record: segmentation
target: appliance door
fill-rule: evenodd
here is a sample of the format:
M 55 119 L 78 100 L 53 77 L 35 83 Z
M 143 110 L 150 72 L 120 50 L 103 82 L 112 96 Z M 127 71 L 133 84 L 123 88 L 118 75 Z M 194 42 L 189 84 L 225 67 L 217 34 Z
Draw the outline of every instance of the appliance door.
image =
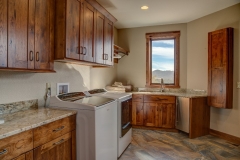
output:
M 178 104 L 177 107 L 177 115 L 176 128 L 187 133 L 189 133 L 189 98 L 182 97 L 178 97 L 177 100 L 178 101 L 177 104 Z
M 121 137 L 123 137 L 132 127 L 131 123 L 132 115 L 132 98 L 129 99 L 121 102 Z

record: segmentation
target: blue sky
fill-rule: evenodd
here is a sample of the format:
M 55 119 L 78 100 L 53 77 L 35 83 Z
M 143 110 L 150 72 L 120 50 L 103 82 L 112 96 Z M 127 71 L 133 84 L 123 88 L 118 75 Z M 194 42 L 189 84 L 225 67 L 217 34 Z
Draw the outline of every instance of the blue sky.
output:
M 174 40 L 155 40 L 157 41 L 152 41 L 152 71 L 157 70 L 169 70 L 173 71 L 174 69 Z

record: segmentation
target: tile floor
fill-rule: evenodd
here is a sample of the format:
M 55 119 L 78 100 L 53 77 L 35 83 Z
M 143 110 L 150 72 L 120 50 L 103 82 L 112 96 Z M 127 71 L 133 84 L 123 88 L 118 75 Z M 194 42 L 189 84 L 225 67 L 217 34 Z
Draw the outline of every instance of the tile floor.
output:
M 176 133 L 151 130 L 133 129 L 133 137 L 131 143 L 126 150 L 118 160 L 226 160 L 240 160 L 240 146 L 231 143 L 224 140 L 210 135 L 197 138 L 193 139 L 189 139 L 185 133 Z

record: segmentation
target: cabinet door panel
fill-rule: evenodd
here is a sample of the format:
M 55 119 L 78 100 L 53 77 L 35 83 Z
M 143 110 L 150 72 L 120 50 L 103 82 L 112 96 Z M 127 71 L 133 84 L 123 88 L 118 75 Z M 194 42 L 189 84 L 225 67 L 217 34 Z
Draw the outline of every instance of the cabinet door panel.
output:
M 95 29 L 94 24 L 95 9 L 89 4 L 85 1 L 84 4 L 84 32 L 84 42 L 83 55 L 82 60 L 90 62 L 93 62 L 94 60 L 94 33 Z
M 28 52 L 27 50 L 28 56 L 28 69 L 34 69 L 35 53 L 34 55 L 35 51 L 35 37 L 34 39 L 35 35 L 35 0 L 29 0 L 29 9 L 28 7 L 29 12 L 28 29 Z
M 7 67 L 7 33 L 8 29 L 7 28 L 7 2 L 9 1 L 5 0 L 0 0 L 0 67 Z
M 27 41 L 28 35 L 27 37 L 28 30 L 27 32 L 28 24 L 27 18 L 28 16 L 28 1 L 24 0 L 9 0 L 8 3 L 8 67 L 13 68 L 22 68 L 27 69 L 28 67 L 28 62 L 27 46 L 28 39 Z
M 162 116 L 162 127 L 165 128 L 175 128 L 175 115 L 176 113 L 175 108 L 175 104 L 161 104 L 162 110 L 161 108 Z
M 144 103 L 144 125 L 147 126 L 153 126 L 154 128 L 155 124 L 155 117 L 157 104 L 155 103 Z
M 158 127 L 162 127 L 162 117 L 163 119 L 162 110 L 162 105 L 159 103 L 157 103 L 155 115 L 155 126 Z
M 34 160 L 70 160 L 72 159 L 72 155 L 71 150 L 72 152 L 72 147 L 71 132 L 70 132 L 58 138 L 43 145 L 38 147 L 39 148 L 34 149 Z
M 105 24 L 104 29 L 105 27 L 104 34 L 104 49 L 105 59 L 104 57 L 105 61 L 105 64 L 112 65 L 113 65 L 113 55 L 112 57 L 113 51 L 113 23 L 106 18 L 105 19 Z
M 35 17 L 35 69 L 48 69 L 50 68 L 51 52 L 51 42 L 50 38 L 51 34 L 50 29 L 50 23 L 54 22 L 53 21 L 51 18 L 51 8 L 52 0 L 36 0 Z
M 68 0 L 67 3 L 67 8 L 66 27 L 66 57 L 69 58 L 79 60 L 80 58 L 80 19 L 81 11 L 80 13 L 81 6 L 80 2 L 77 0 Z
M 103 64 L 104 62 L 103 56 L 104 52 L 104 17 L 101 13 L 97 12 L 96 25 L 95 43 L 95 60 L 98 64 L 99 63 Z
M 143 103 L 139 102 L 133 102 L 132 105 L 132 125 L 143 125 Z

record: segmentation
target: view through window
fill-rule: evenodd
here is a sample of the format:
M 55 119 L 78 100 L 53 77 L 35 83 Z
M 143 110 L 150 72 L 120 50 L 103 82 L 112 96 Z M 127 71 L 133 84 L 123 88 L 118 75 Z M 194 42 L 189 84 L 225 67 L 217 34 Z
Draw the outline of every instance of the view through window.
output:
M 179 62 L 180 62 L 179 58 L 180 52 L 179 53 L 180 47 L 180 31 L 172 31 L 168 32 L 162 32 L 146 33 L 146 87 L 162 87 L 162 82 L 166 88 L 179 88 L 179 74 L 180 76 L 179 67 Z
M 152 55 L 152 64 L 151 68 L 152 74 L 152 83 L 161 83 L 161 79 L 163 79 L 163 83 L 166 84 L 174 84 L 174 39 L 167 39 L 163 40 L 152 40 L 152 49 L 151 47 Z

